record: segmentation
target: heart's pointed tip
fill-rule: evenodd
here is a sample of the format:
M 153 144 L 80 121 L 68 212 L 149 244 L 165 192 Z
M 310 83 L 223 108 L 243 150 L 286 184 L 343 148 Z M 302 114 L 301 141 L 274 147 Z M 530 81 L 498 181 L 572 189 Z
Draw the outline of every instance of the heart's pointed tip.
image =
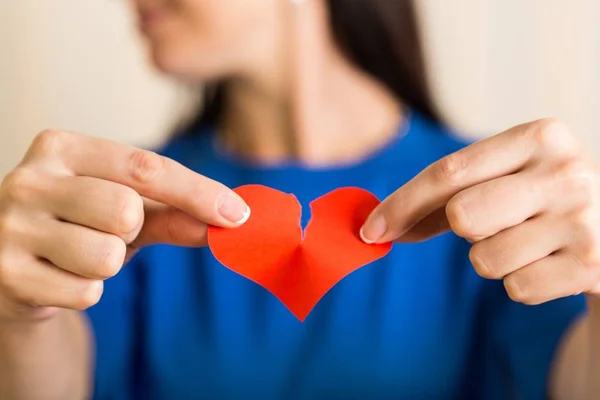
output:
M 285 237 L 295 246 L 283 246 L 285 251 L 297 248 L 296 242 L 302 238 L 301 217 L 301 205 L 294 193 L 288 193 L 262 185 L 249 184 L 234 189 L 247 203 L 252 210 L 253 218 L 249 215 L 243 229 L 222 229 L 209 227 L 208 241 L 210 249 L 214 256 L 223 266 L 261 286 L 280 299 L 289 311 L 300 323 L 304 323 L 322 296 L 310 300 L 286 293 L 282 296 L 278 296 L 282 291 L 260 278 L 266 273 L 272 274 L 268 268 L 261 268 L 280 261 L 277 257 L 268 258 L 269 262 L 262 261 L 265 257 L 265 251 L 255 252 L 254 248 L 266 245 L 262 242 L 263 232 L 276 229 L 277 235 L 277 246 L 266 246 L 267 249 L 281 250 L 281 230 L 293 224 L 294 228 L 287 229 Z M 358 222 L 363 223 L 367 215 L 379 202 L 373 194 L 364 189 L 353 187 L 343 187 L 312 201 L 310 205 L 313 215 L 304 233 L 312 232 L 330 239 L 330 229 L 318 229 L 320 225 L 314 225 L 318 214 L 331 215 L 330 211 L 334 209 L 336 218 L 341 219 L 350 231 L 345 231 L 341 236 L 343 243 L 359 250 L 361 255 L 360 260 L 353 259 L 349 262 L 355 267 L 337 273 L 339 279 L 334 279 L 328 287 L 332 287 L 350 273 L 383 257 L 391 250 L 392 243 L 376 243 L 368 244 L 360 236 Z M 252 254 L 254 258 L 248 258 L 248 254 Z M 360 214 L 358 219 L 356 213 Z M 245 248 L 239 245 L 244 244 Z
M 300 309 L 299 307 L 291 307 L 284 303 L 284 304 L 295 318 L 299 320 L 299 322 L 304 323 L 307 318 L 312 311 L 314 307 L 312 307 L 308 310 L 304 309 L 305 308 Z

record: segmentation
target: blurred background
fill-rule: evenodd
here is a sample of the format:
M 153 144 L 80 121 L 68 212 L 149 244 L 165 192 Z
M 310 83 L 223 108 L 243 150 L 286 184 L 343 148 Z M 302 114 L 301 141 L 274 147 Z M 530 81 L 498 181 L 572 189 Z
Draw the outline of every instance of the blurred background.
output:
M 146 63 L 143 46 L 136 34 L 125 0 L 18 0 L 0 2 L 0 178 L 18 162 L 33 136 L 43 128 L 74 130 L 146 147 L 157 145 L 171 130 L 188 104 L 190 88 L 183 88 L 158 76 Z M 431 72 L 439 103 L 449 122 L 470 138 L 484 137 L 518 123 L 547 116 L 564 119 L 600 161 L 600 2 L 596 0 L 454 0 L 419 0 Z

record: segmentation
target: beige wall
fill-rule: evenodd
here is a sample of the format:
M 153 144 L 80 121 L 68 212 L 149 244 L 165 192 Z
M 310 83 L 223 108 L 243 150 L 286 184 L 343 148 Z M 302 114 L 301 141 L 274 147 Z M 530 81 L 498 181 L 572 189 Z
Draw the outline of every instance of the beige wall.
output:
M 75 130 L 141 145 L 151 145 L 158 142 L 171 124 L 182 101 L 181 93 L 155 75 L 145 64 L 143 52 L 134 34 L 124 0 L 51 0 L 0 0 L 0 177 L 17 162 L 35 133 L 47 127 Z M 554 116 L 564 119 L 600 159 L 600 57 L 600 3 L 596 0 L 455 0 L 419 0 L 425 21 L 431 66 L 439 98 L 452 122 L 472 135 L 484 135 L 517 123 L 543 116 Z
M 36 132 L 49 127 L 79 131 L 116 140 L 151 146 L 170 126 L 179 98 L 168 83 L 158 78 L 148 67 L 124 0 L 88 0 L 84 1 L 62 0 L 41 1 L 37 0 L 0 0 L 0 125 L 0 176 L 17 162 Z
M 431 62 L 439 97 L 455 125 L 476 132 L 490 132 L 503 129 L 509 125 L 540 117 L 551 116 L 564 119 L 578 136 L 591 145 L 596 155 L 600 158 L 600 32 L 600 2 L 596 0 L 460 0 L 453 1 L 432 0 L 418 0 L 422 6 L 430 48 Z

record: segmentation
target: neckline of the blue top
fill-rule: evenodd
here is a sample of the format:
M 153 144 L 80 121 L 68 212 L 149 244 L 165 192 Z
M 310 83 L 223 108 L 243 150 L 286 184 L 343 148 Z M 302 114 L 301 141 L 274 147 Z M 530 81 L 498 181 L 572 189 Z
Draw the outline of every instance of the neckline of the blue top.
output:
M 228 151 L 224 146 L 220 144 L 214 129 L 210 129 L 206 132 L 212 157 L 219 163 L 225 164 L 233 168 L 249 171 L 264 172 L 282 171 L 329 172 L 353 170 L 367 167 L 372 164 L 378 162 L 391 156 L 398 156 L 398 147 L 408 138 L 415 135 L 413 134 L 419 129 L 415 126 L 418 125 L 419 115 L 414 111 L 405 109 L 403 115 L 402 119 L 394 134 L 382 145 L 378 148 L 362 157 L 351 162 L 323 165 L 312 165 L 294 161 L 277 163 L 267 163 L 253 162 L 249 160 L 245 160 Z

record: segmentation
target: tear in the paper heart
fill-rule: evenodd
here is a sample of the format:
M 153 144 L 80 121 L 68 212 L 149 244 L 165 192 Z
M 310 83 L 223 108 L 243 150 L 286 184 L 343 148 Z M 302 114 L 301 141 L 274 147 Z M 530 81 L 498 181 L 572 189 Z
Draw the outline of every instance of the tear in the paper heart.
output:
M 240 227 L 227 229 L 209 226 L 208 235 L 209 247 L 216 258 L 225 266 L 260 285 L 277 297 L 299 320 L 303 321 L 315 306 L 330 289 L 350 273 L 386 255 L 391 249 L 391 244 L 366 244 L 359 238 L 359 230 L 369 214 L 380 202 L 374 195 L 362 189 L 351 187 L 337 189 L 311 202 L 311 219 L 305 230 L 304 239 L 300 224 L 302 208 L 294 196 L 262 185 L 247 185 L 234 189 L 250 207 L 251 215 L 248 221 Z

